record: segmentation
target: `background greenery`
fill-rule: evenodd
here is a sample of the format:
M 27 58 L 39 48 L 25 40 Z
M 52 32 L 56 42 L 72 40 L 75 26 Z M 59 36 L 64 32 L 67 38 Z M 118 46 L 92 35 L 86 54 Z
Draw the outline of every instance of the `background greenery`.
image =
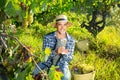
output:
M 53 19 L 59 14 L 64 14 L 68 16 L 69 21 L 73 23 L 73 25 L 67 29 L 68 33 L 72 35 L 76 41 L 76 45 L 74 54 L 73 59 L 70 63 L 70 68 L 72 72 L 72 66 L 83 64 L 87 64 L 93 66 L 94 66 L 96 72 L 95 76 L 95 80 L 119 80 L 120 78 L 120 25 L 119 27 L 120 23 L 119 24 L 120 18 L 120 4 L 119 0 L 40 0 L 6 0 L 1 0 L 0 7 L 0 33 L 5 33 L 13 36 L 18 38 L 20 42 L 30 49 L 33 54 L 34 59 L 35 58 L 36 62 L 41 62 L 43 58 L 42 44 L 44 35 L 55 30 L 52 26 L 52 24 L 55 20 Z M 5 42 L 7 40 L 8 48 L 4 50 L 0 54 L 0 80 L 4 80 L 8 77 L 8 80 L 33 80 L 31 74 L 34 67 L 34 62 L 30 60 L 26 61 L 23 60 L 24 56 L 23 54 L 22 47 L 13 39 L 9 38 L 5 38 Z M 83 42 L 79 44 L 79 42 L 83 41 L 87 39 L 87 42 Z M 103 13 L 107 14 L 104 17 Z M 102 22 L 98 25 L 97 22 Z M 87 43 L 89 45 L 83 45 Z M 5 49 L 2 46 L 1 49 Z M 93 17 L 95 16 L 96 18 Z

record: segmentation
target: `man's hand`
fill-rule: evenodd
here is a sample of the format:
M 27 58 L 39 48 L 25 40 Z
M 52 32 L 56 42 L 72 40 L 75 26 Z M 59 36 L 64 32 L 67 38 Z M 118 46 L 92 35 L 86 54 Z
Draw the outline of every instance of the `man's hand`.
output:
M 67 49 L 64 48 L 66 47 L 59 47 L 56 51 L 57 54 L 66 54 L 70 51 Z

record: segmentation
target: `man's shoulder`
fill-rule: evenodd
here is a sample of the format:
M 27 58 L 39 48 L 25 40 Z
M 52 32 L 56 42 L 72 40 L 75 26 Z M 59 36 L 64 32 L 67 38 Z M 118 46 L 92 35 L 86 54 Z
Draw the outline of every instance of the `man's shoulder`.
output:
M 54 37 L 55 33 L 56 32 L 51 32 L 47 34 L 46 33 L 45 37 Z
M 74 39 L 71 35 L 67 34 L 67 36 L 70 41 L 74 41 Z

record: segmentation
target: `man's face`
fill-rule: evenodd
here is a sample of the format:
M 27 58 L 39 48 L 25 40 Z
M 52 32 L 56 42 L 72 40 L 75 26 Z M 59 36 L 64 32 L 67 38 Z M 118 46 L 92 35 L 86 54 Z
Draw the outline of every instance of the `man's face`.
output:
M 65 34 L 66 32 L 67 26 L 67 22 L 57 22 L 56 25 L 57 31 L 61 34 Z

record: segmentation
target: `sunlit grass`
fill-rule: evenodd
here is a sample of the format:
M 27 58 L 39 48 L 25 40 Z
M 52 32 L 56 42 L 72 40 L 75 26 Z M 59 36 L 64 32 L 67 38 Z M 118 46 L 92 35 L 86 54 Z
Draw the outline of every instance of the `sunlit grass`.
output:
M 118 69 L 119 71 L 118 64 L 116 61 L 111 61 L 104 58 L 101 58 L 97 55 L 99 54 L 96 54 L 92 51 L 88 52 L 88 54 L 84 54 L 80 52 L 77 51 L 77 53 L 76 51 L 73 57 L 73 59 L 71 63 L 71 66 L 82 64 L 87 64 L 92 65 L 95 69 L 96 73 L 95 74 L 95 80 L 119 80 L 120 78 L 119 73 Z
M 36 50 L 34 51 L 41 51 L 42 47 L 42 42 L 41 44 L 42 40 L 30 35 L 21 35 L 20 37 L 20 41 L 23 43 L 25 44 L 23 45 L 30 46 L 34 49 Z
M 107 45 L 119 46 L 120 48 L 120 34 L 119 36 L 115 27 L 105 27 L 105 29 L 99 33 L 97 37 L 98 41 L 103 42 L 105 42 L 106 46 Z

